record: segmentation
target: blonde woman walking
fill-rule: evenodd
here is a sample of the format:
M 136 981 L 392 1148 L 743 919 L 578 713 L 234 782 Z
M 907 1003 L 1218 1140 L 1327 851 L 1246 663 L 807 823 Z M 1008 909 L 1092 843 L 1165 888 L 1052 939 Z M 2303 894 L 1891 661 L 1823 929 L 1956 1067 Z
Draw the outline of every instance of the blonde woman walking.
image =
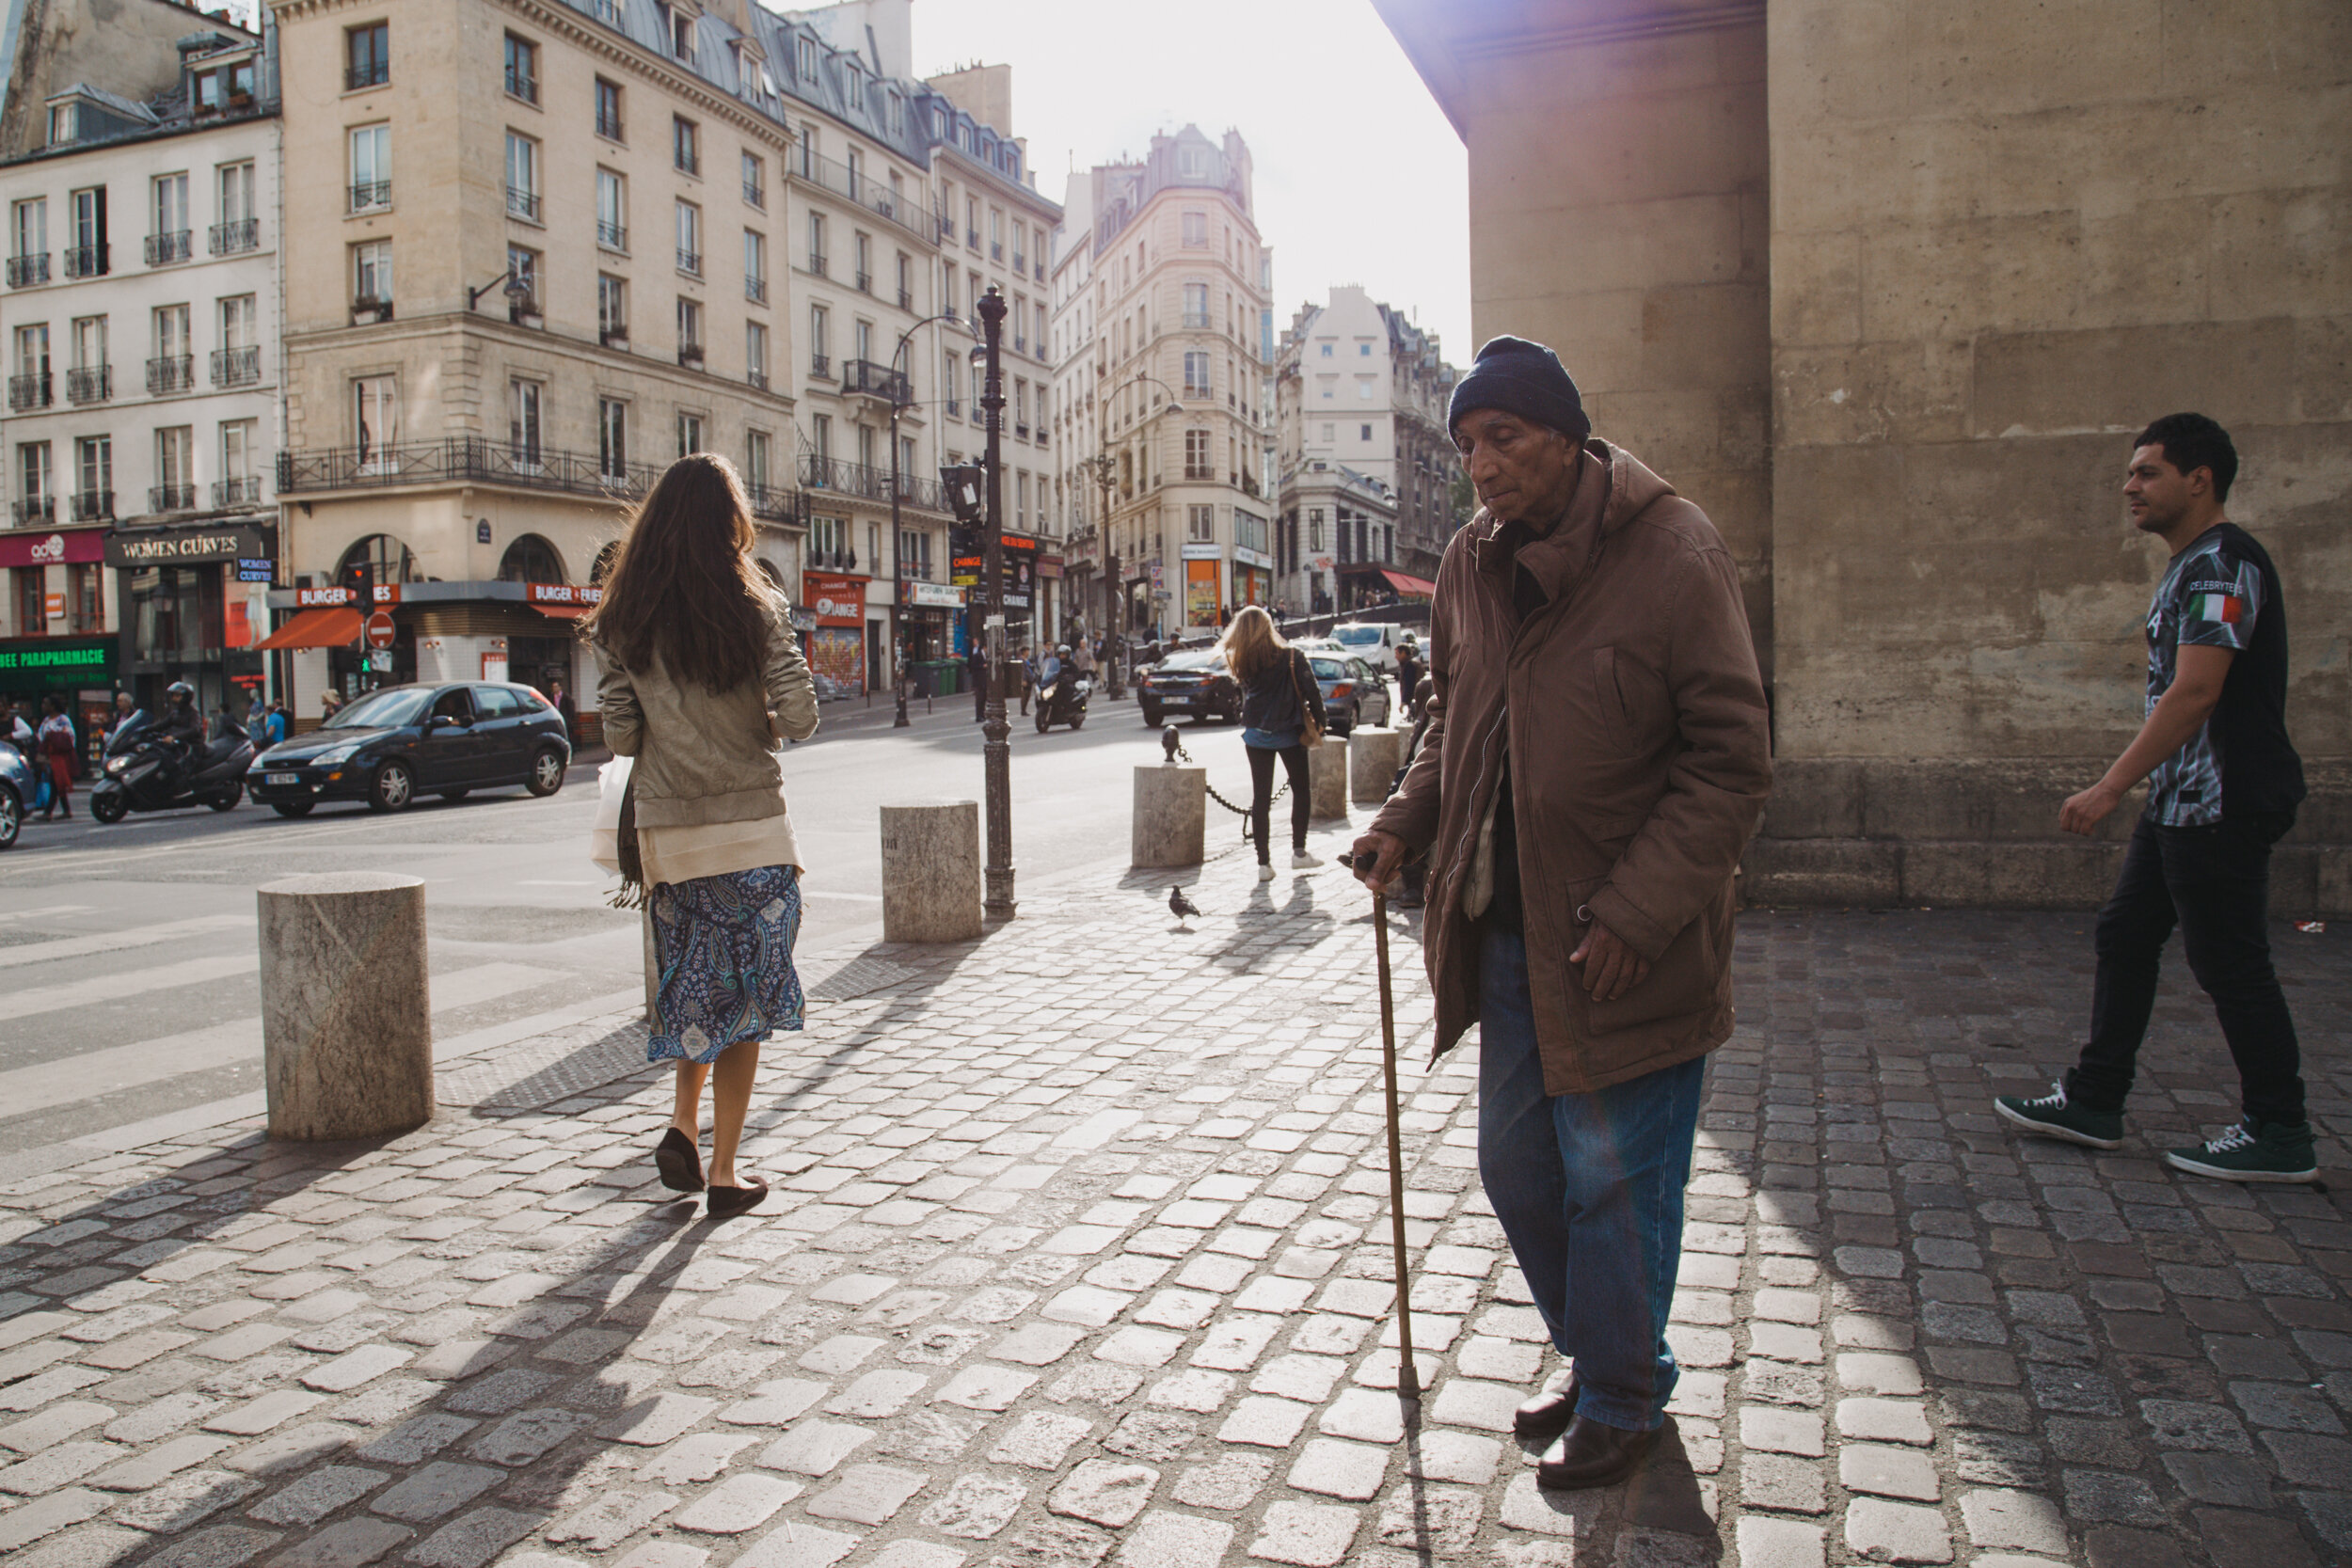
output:
M 657 1018 L 647 1059 L 676 1061 L 674 1117 L 654 1155 L 663 1183 L 676 1191 L 707 1191 L 712 1219 L 746 1212 L 766 1196 L 766 1182 L 737 1171 L 736 1159 L 762 1042 L 773 1031 L 801 1029 L 804 998 L 791 959 L 802 913 L 799 859 L 782 785 L 778 740 L 804 740 L 818 729 L 816 689 L 780 601 L 752 558 L 755 533 L 740 479 L 724 458 L 698 452 L 670 466 L 637 512 L 598 608 L 584 627 L 597 658 L 605 739 L 616 755 L 635 757 L 621 834 L 623 876 L 648 891 L 657 947 Z M 701 1095 L 707 1078 L 712 1083 L 711 1158 L 707 1177 L 698 1151 Z
M 1275 762 L 1280 760 L 1292 788 L 1292 869 L 1304 870 L 1322 863 L 1306 849 L 1311 800 L 1307 750 L 1323 733 L 1326 718 L 1320 689 L 1306 656 L 1283 640 L 1264 609 L 1251 604 L 1236 612 L 1217 646 L 1244 695 L 1242 737 L 1251 770 L 1253 789 L 1250 820 L 1259 861 L 1259 881 L 1274 879 L 1269 845 L 1269 823 Z

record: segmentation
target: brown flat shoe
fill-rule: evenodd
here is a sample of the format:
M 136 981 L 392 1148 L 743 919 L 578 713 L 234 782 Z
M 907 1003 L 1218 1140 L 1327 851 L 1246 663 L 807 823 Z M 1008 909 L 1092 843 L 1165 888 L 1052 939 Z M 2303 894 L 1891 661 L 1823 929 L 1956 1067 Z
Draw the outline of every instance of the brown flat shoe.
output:
M 1576 1379 L 1572 1376 L 1562 1388 L 1541 1393 L 1518 1404 L 1514 1411 L 1514 1433 L 1520 1440 L 1546 1444 L 1567 1430 L 1574 1418 L 1580 1391 Z
M 734 1217 L 748 1212 L 762 1202 L 768 1194 L 768 1186 L 764 1180 L 754 1177 L 741 1185 L 732 1187 L 716 1185 L 708 1186 L 707 1196 L 707 1210 L 708 1217 L 715 1220 Z
M 1614 1485 L 1628 1479 L 1640 1467 L 1658 1439 L 1659 1430 L 1637 1432 L 1613 1427 L 1580 1416 L 1539 1459 L 1536 1484 L 1543 1490 L 1579 1490 Z
M 653 1152 L 662 1184 L 675 1191 L 691 1193 L 704 1191 L 706 1184 L 703 1170 L 695 1144 L 672 1125 Z

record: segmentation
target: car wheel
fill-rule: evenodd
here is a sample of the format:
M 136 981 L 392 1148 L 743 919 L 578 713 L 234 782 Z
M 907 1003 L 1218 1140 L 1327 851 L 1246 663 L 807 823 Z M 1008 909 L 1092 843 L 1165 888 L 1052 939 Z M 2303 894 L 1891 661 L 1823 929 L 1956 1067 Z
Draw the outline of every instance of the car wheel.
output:
M 232 782 L 226 790 L 208 799 L 205 803 L 215 812 L 224 812 L 234 809 L 241 801 L 243 794 L 242 783 Z
M 468 788 L 458 788 L 440 792 L 438 798 L 445 802 L 454 803 L 466 800 L 471 791 Z
M 552 796 L 560 790 L 564 783 L 567 765 L 564 755 L 552 748 L 544 748 L 535 754 L 526 787 L 532 796 L 542 798 Z
M 272 810 L 283 817 L 294 818 L 307 816 L 312 811 L 315 801 L 305 800 L 272 803 Z
M 371 809 L 379 812 L 398 812 L 405 809 L 412 803 L 414 796 L 413 775 L 406 765 L 393 760 L 379 767 L 370 784 L 368 802 Z
M 1161 727 L 1165 716 L 1159 709 L 1145 705 L 1141 710 L 1142 721 L 1145 728 L 1156 730 Z
M 24 816 L 22 800 L 13 787 L 6 784 L 0 784 L 0 851 L 15 847 L 21 833 Z
M 89 802 L 89 810 L 93 817 L 102 824 L 109 825 L 120 821 L 127 813 L 127 803 L 118 792 L 102 796 L 93 794 Z

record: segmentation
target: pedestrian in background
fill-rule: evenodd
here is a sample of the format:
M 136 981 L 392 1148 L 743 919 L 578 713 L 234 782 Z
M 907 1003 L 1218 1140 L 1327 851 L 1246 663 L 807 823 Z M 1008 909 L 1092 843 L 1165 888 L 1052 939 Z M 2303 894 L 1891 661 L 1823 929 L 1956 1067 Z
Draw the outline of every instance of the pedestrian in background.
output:
M 1308 746 L 1319 742 L 1327 719 L 1320 689 L 1306 656 L 1284 641 L 1263 608 L 1248 606 L 1236 614 L 1218 646 L 1227 667 L 1244 692 L 1242 738 L 1252 775 L 1251 826 L 1256 844 L 1260 882 L 1273 880 L 1269 826 L 1275 763 L 1281 762 L 1293 795 L 1291 832 L 1294 870 L 1308 870 L 1323 863 L 1307 851 L 1307 836 L 1311 802 Z
M 1708 517 L 1627 451 L 1593 436 L 1575 385 L 1549 348 L 1506 336 L 1485 344 L 1450 400 L 1449 427 L 1484 506 L 1447 546 L 1432 602 L 1431 723 L 1406 779 L 1355 846 L 1354 866 L 1373 888 L 1387 889 L 1409 853 L 1429 854 L 1424 942 L 1439 1052 L 1480 1024 L 1478 1156 L 1482 1181 L 1553 1345 L 1573 1369 L 1514 1413 L 1518 1436 L 1543 1442 L 1536 1484 L 1554 1491 L 1613 1485 L 1636 1470 L 1654 1445 L 1678 1374 L 1667 1336 L 1707 1054 L 1732 1035 L 1733 877 L 1765 804 L 1771 775 L 1767 707 L 1734 561 Z
M 2112 895 L 2097 919 L 2090 1036 L 2076 1066 L 2043 1098 L 1996 1097 L 1998 1114 L 2028 1131 L 2105 1150 L 2122 1145 L 2123 1109 L 2156 995 L 2164 948 L 2177 924 L 2192 974 L 2210 998 L 2240 1077 L 2242 1119 L 2204 1144 L 2167 1150 L 2166 1164 L 2199 1176 L 2252 1181 L 2313 1182 L 2318 1176 L 2295 1025 L 2269 954 L 2267 872 L 2272 847 L 2292 826 L 2306 791 L 2302 766 L 2284 724 L 2288 652 L 2281 579 L 2263 546 L 2224 515 L 2239 463 L 2229 435 L 2210 418 L 2187 412 L 2158 419 L 2137 436 L 2124 492 L 2134 527 L 2164 542 L 2171 556 L 2146 617 L 2147 673 L 2143 726 L 2099 783 L 2063 802 L 2060 828 L 2089 836 L 2144 777 L 2150 787 Z
M 1416 643 L 1408 638 L 1398 644 L 1395 655 L 1400 690 L 1400 705 L 1410 712 L 1416 692 L 1424 673 L 1424 668 Z
M 671 464 L 640 506 L 585 632 L 596 656 L 605 740 L 616 756 L 635 757 L 622 827 L 622 873 L 649 894 L 659 978 L 648 1061 L 675 1060 L 674 1117 L 654 1156 L 663 1182 L 675 1191 L 705 1190 L 712 1218 L 746 1212 L 766 1196 L 765 1180 L 738 1172 L 737 1156 L 762 1042 L 774 1031 L 802 1028 L 804 998 L 791 958 L 802 917 L 801 865 L 784 793 L 777 740 L 807 738 L 818 726 L 815 687 L 780 600 L 752 556 L 755 534 L 740 477 L 723 457 L 697 452 Z M 712 1084 L 713 1129 L 707 1177 L 697 1152 L 705 1080 Z
M 549 699 L 563 724 L 567 743 L 577 745 L 576 707 L 562 677 L 551 678 Z
M 266 724 L 268 744 L 274 745 L 281 743 L 288 738 L 290 731 L 290 717 L 282 702 L 274 701 L 270 703 Z
M 65 819 L 72 820 L 71 795 L 76 749 L 76 734 L 61 699 L 54 695 L 43 697 L 43 717 L 35 736 L 39 753 L 35 766 L 46 768 L 51 784 L 50 806 L 42 813 L 45 821 L 56 812 L 61 812 Z
M 331 721 L 344 705 L 344 700 L 340 690 L 331 686 L 323 690 L 321 702 L 322 711 L 322 722 Z
M 133 696 L 128 691 L 117 691 L 114 695 L 115 718 L 105 736 L 106 744 L 110 748 L 117 739 L 133 729 L 143 721 L 143 713 L 136 706 Z

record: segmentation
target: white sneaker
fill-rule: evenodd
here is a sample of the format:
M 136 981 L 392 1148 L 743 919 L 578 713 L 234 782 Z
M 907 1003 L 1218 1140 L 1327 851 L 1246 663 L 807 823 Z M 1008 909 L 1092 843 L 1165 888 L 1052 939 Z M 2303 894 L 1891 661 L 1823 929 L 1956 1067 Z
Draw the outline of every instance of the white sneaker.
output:
M 1304 850 L 1295 854 L 1292 861 L 1292 869 L 1296 870 L 1309 870 L 1319 866 L 1324 863 L 1322 860 Z
M 1263 882 L 1268 882 L 1274 879 L 1276 874 L 1274 869 L 1270 863 L 1261 863 L 1258 867 L 1258 881 Z

